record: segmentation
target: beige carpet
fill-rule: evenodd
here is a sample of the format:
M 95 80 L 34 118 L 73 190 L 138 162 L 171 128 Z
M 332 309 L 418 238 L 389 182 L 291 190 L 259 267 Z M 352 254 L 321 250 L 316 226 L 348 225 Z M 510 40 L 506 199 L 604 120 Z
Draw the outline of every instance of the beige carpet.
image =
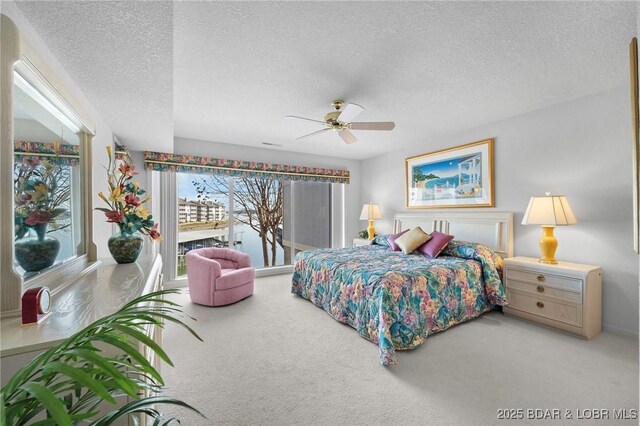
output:
M 192 304 L 186 294 L 176 297 L 188 314 L 198 319 L 194 327 L 206 342 L 200 343 L 182 329 L 170 325 L 164 333 L 164 345 L 177 367 L 163 367 L 169 395 L 178 397 L 200 409 L 208 418 L 202 419 L 187 411 L 163 408 L 166 414 L 180 417 L 183 425 L 370 425 L 483 424 L 533 423 L 558 425 L 567 423 L 566 410 L 574 417 L 588 415 L 592 409 L 638 409 L 638 341 L 606 332 L 589 341 L 493 313 L 431 337 L 417 350 L 399 353 L 399 365 L 386 368 L 378 364 L 378 346 L 358 336 L 354 329 L 337 322 L 320 309 L 289 292 L 290 275 L 257 279 L 255 295 L 234 305 L 218 308 L 209 308 Z M 528 409 L 561 409 L 561 421 L 528 419 Z M 524 420 L 516 422 L 497 419 L 499 409 L 523 409 Z M 590 424 L 638 424 L 638 420 L 614 421 L 612 411 L 609 420 L 583 421 Z

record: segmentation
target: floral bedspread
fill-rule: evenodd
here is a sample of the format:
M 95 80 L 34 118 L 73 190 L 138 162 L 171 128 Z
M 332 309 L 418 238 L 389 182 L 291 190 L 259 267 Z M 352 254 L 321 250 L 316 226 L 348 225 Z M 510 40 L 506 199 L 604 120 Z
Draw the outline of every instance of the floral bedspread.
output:
M 437 259 L 430 259 L 420 254 L 408 254 L 391 251 L 389 247 L 376 245 L 336 249 L 322 249 L 305 251 L 297 254 L 292 281 L 292 292 L 322 308 L 338 321 L 351 325 L 361 336 L 379 344 L 380 362 L 384 365 L 397 364 L 395 349 L 411 349 L 423 343 L 428 335 L 444 330 L 454 325 L 476 317 L 498 305 L 506 305 L 505 291 L 501 281 L 503 262 L 499 256 L 484 245 L 453 240 Z

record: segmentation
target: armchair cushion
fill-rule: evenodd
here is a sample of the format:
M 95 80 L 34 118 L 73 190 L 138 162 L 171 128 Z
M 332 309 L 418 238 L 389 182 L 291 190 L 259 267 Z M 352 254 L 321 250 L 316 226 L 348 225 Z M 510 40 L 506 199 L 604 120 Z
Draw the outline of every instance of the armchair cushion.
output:
M 204 248 L 200 249 L 192 250 L 188 253 L 194 252 L 206 258 L 216 260 L 223 269 L 238 269 L 244 267 L 251 267 L 251 258 L 245 253 L 235 250 L 224 248 Z
M 255 268 L 243 268 L 241 269 L 235 269 L 225 273 L 219 277 L 215 281 L 215 290 L 225 290 L 237 287 L 254 281 L 255 277 Z

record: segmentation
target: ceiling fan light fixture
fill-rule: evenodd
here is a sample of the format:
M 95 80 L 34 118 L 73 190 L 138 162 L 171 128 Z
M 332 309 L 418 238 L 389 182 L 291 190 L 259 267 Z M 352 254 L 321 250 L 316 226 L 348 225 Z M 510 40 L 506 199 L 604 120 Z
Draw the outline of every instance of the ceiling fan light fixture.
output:
M 333 111 L 328 113 L 324 115 L 324 121 L 329 124 L 331 124 L 333 122 L 337 122 L 339 117 L 341 113 L 341 111 L 337 110 L 338 111 Z
M 352 134 L 351 129 L 358 130 L 392 130 L 395 126 L 395 122 L 353 122 L 353 119 L 365 109 L 361 106 L 353 103 L 344 104 L 343 100 L 335 100 L 331 103 L 335 110 L 325 114 L 322 121 L 296 116 L 287 116 L 287 118 L 293 118 L 320 123 L 326 126 L 322 129 L 297 138 L 298 140 L 322 133 L 331 130 L 338 133 L 345 143 L 351 144 L 356 142 L 357 138 Z

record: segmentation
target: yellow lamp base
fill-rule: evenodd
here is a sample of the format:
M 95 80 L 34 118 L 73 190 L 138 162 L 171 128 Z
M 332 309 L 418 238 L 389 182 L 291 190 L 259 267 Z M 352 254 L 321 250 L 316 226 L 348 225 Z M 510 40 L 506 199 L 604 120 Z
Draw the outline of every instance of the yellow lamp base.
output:
M 558 244 L 558 242 L 553 233 L 555 227 L 551 226 L 542 226 L 543 235 L 539 241 L 539 245 L 541 252 L 542 256 L 539 260 L 540 263 L 553 264 L 557 264 L 558 262 L 555 258 L 555 254 Z
M 368 234 L 368 238 L 369 240 L 373 240 L 375 236 L 375 233 L 374 220 L 368 220 L 368 229 L 367 227 Z

